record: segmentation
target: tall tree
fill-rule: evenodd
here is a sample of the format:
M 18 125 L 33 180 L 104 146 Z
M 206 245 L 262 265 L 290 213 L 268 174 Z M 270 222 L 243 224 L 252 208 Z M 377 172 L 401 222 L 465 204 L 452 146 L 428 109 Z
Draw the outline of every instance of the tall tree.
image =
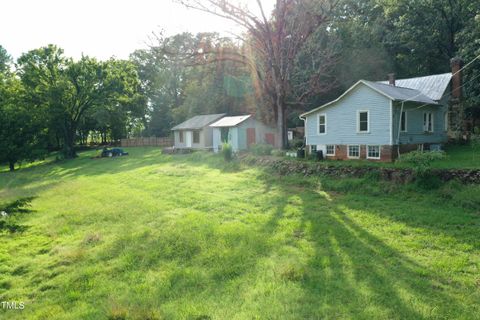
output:
M 51 115 L 51 124 L 60 129 L 63 135 L 64 145 L 63 153 L 66 158 L 76 157 L 75 144 L 79 126 L 87 110 L 105 105 L 114 106 L 127 103 L 136 94 L 138 83 L 137 74 L 134 65 L 126 61 L 119 61 L 112 59 L 105 62 L 100 62 L 95 59 L 84 56 L 79 61 L 74 61 L 63 56 L 63 51 L 57 47 L 50 45 L 50 46 L 30 51 L 19 58 L 18 63 L 22 80 L 31 93 L 31 103 L 35 105 L 39 104 L 45 106 Z
M 7 162 L 11 171 L 15 170 L 15 164 L 24 160 L 31 161 L 43 157 L 46 153 L 46 137 L 44 127 L 44 123 L 41 112 L 36 108 L 32 108 L 26 103 L 25 96 L 25 91 L 19 79 L 5 69 L 3 73 L 0 71 L 0 117 L 1 121 L 0 130 L 0 163 Z
M 0 74 L 4 74 L 9 70 L 11 62 L 11 57 L 8 53 L 5 48 L 3 48 L 0 44 Z
M 319 1 L 277 0 L 271 16 L 266 12 L 260 0 L 256 0 L 258 7 L 258 15 L 246 7 L 237 4 L 230 0 L 178 0 L 185 5 L 232 21 L 247 30 L 247 36 L 244 40 L 245 52 L 224 51 L 219 52 L 221 59 L 229 59 L 237 61 L 242 61 L 250 67 L 256 88 L 263 103 L 275 120 L 278 130 L 279 146 L 283 148 L 287 146 L 286 123 L 286 114 L 289 104 L 295 105 L 312 95 L 327 91 L 331 88 L 331 84 L 319 81 L 323 75 L 332 63 L 333 53 L 329 51 L 319 52 L 318 55 L 323 55 L 321 64 L 317 66 L 317 72 L 310 74 L 309 78 L 301 85 L 297 85 L 294 93 L 291 80 L 295 62 L 308 40 L 319 27 L 326 24 L 330 13 L 336 1 L 321 0 Z M 288 101 L 288 97 L 296 97 L 296 101 Z

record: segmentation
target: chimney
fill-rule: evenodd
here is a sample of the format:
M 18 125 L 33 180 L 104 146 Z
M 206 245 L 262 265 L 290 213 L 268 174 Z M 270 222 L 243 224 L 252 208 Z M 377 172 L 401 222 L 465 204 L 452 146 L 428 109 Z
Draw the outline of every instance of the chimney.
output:
M 458 57 L 453 57 L 450 62 L 451 66 L 452 78 L 452 84 L 451 91 L 452 89 L 451 95 L 452 99 L 456 100 L 460 100 L 462 97 L 462 72 L 460 71 L 463 65 L 463 63 L 462 59 Z
M 389 85 L 395 86 L 395 73 L 389 73 L 388 76 L 389 81 Z

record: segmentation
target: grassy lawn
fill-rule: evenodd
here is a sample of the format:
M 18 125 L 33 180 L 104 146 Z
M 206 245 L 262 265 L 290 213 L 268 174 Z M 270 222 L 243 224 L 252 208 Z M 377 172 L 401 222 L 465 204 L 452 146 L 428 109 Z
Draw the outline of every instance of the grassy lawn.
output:
M 25 301 L 24 311 L 0 310 L 0 318 L 13 319 L 480 319 L 480 186 L 461 186 L 454 181 L 434 191 L 422 191 L 412 185 L 402 186 L 366 179 L 305 178 L 297 176 L 279 177 L 258 168 L 245 168 L 235 163 L 226 165 L 221 158 L 200 154 L 177 156 L 164 156 L 155 148 L 131 148 L 130 156 L 114 159 L 89 159 L 93 152 L 84 152 L 77 160 L 34 165 L 12 173 L 0 172 L 0 202 L 12 201 L 21 197 L 34 196 L 31 213 L 25 213 L 18 221 L 28 229 L 18 233 L 0 232 L 0 301 Z

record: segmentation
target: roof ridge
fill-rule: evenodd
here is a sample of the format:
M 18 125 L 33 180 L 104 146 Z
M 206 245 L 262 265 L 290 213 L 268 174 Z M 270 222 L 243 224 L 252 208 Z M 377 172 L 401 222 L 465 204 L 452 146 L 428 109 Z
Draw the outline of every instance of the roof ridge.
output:
M 391 88 L 397 88 L 410 90 L 418 92 L 424 94 L 424 93 L 419 90 L 411 88 L 399 86 L 393 85 L 388 84 L 380 82 L 375 82 L 366 80 L 362 80 L 371 83 L 373 83 L 377 85 L 382 85 L 387 86 Z
M 396 79 L 396 81 L 408 80 L 417 79 L 432 77 L 437 76 L 451 75 L 453 73 L 449 72 L 447 72 L 445 73 L 435 74 L 423 76 L 419 76 L 415 77 L 404 78 Z M 379 81 L 374 81 L 378 83 L 384 82 L 388 82 L 388 80 L 381 80 Z

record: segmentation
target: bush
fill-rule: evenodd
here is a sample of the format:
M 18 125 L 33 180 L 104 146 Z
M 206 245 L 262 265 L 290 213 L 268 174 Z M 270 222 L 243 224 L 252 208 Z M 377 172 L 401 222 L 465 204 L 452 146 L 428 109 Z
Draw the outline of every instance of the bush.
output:
M 258 144 L 253 144 L 250 146 L 250 150 L 253 154 L 258 155 L 271 155 L 273 150 L 273 146 L 269 144 L 260 143 Z
M 228 143 L 223 143 L 222 148 L 222 153 L 225 161 L 229 162 L 230 161 L 233 159 L 233 150 L 232 146 Z
M 412 164 L 416 176 L 415 178 L 417 186 L 423 189 L 429 190 L 438 188 L 441 184 L 441 180 L 437 177 L 431 174 L 431 164 L 436 160 L 444 159 L 446 157 L 444 151 L 414 151 L 406 154 L 401 157 L 400 161 Z
M 304 144 L 303 139 L 294 139 L 290 141 L 289 142 L 289 147 L 294 150 L 301 148 Z
M 412 164 L 416 174 L 422 175 L 427 173 L 430 171 L 432 162 L 436 160 L 440 160 L 446 157 L 443 151 L 413 151 L 403 155 L 402 155 L 399 161 L 408 163 Z
M 271 153 L 273 156 L 282 157 L 286 155 L 286 152 L 284 150 L 276 149 L 271 152 Z

